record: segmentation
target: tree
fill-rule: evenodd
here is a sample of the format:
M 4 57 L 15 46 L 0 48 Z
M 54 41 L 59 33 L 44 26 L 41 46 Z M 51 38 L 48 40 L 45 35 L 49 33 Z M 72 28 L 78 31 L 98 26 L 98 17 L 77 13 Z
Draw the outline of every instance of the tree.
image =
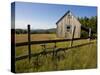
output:
M 97 33 L 97 16 L 93 16 L 89 18 L 85 16 L 86 17 L 84 17 L 79 18 L 78 16 L 78 19 L 82 25 L 86 26 L 84 27 L 89 27 L 90 28 L 94 31 L 96 32 L 95 36 Z M 81 36 L 81 37 L 85 37 L 89 35 L 84 31 L 82 29 Z

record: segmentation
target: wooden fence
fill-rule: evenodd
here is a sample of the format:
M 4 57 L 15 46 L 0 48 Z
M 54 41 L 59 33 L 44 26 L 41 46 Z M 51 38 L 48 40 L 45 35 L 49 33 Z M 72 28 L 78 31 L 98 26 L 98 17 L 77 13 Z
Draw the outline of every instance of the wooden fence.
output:
M 72 37 L 72 39 L 65 39 L 53 40 L 49 40 L 35 41 L 31 41 L 31 36 L 30 29 L 30 25 L 28 25 L 28 42 L 16 43 L 15 45 L 16 47 L 23 46 L 28 46 L 28 55 L 20 56 L 16 57 L 15 60 L 16 61 L 24 59 L 29 58 L 29 63 L 31 59 L 31 57 L 35 57 L 41 55 L 53 54 L 52 55 L 52 57 L 56 57 L 58 52 L 61 51 L 63 51 L 70 50 L 70 49 L 79 47 L 91 44 L 95 43 L 90 41 L 90 40 L 95 38 L 96 37 L 91 37 L 91 28 L 89 28 L 88 32 L 89 30 L 88 34 L 89 32 L 89 37 L 80 38 L 76 38 Z M 42 52 L 36 53 L 31 53 L 31 45 L 36 45 L 34 44 L 38 44 L 42 46 L 43 49 L 44 47 L 44 50 L 40 51 Z M 71 45 L 70 47 L 62 48 L 57 48 L 56 44 L 59 42 L 68 42 L 66 41 L 71 41 Z M 74 46 L 71 46 L 73 45 L 73 41 L 80 40 L 84 40 L 85 39 L 89 39 L 89 42 L 87 43 Z M 47 44 L 49 43 L 54 43 L 54 48 L 52 48 L 52 51 L 45 51 L 47 50 L 46 45 Z M 74 35 L 74 30 L 73 32 L 73 37 Z M 75 31 L 75 26 L 74 29 Z

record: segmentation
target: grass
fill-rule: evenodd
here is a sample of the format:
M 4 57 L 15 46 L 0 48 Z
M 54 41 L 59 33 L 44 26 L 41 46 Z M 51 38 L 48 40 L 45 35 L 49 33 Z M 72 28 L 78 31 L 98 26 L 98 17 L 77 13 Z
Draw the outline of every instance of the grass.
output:
M 31 41 L 35 41 L 44 40 L 49 40 L 58 39 L 55 34 L 31 34 Z M 19 34 L 15 35 L 16 39 L 15 40 L 17 43 L 22 42 L 27 42 L 28 40 L 27 41 L 28 37 L 27 36 L 29 35 L 26 34 Z
M 94 44 L 83 46 L 78 48 L 74 48 L 69 50 L 65 52 L 64 51 L 58 52 L 57 57 L 56 56 L 53 60 L 52 58 L 52 54 L 48 54 L 47 57 L 43 55 L 41 55 L 37 57 L 32 57 L 31 60 L 30 64 L 27 57 L 27 59 L 20 60 L 18 62 L 17 60 L 15 64 L 16 66 L 16 72 L 37 72 L 48 71 L 63 70 L 67 70 L 82 69 L 96 68 L 97 66 L 97 45 L 96 40 L 91 40 L 95 42 Z M 32 33 L 31 38 L 32 36 L 31 40 L 41 40 L 45 39 L 48 40 L 55 39 L 59 39 L 57 38 L 56 38 L 55 34 L 35 34 L 33 35 Z M 20 47 L 16 47 L 16 57 L 19 56 L 23 55 L 27 55 L 28 53 L 27 46 L 24 46 Z M 27 41 L 27 37 L 26 33 L 25 35 L 19 34 L 21 35 L 16 35 L 16 42 L 22 42 Z M 33 45 L 31 46 L 32 50 L 32 53 L 37 53 L 41 51 L 42 49 L 43 48 L 39 45 Z M 60 43 L 57 43 L 57 47 L 68 47 L 70 46 L 70 42 L 64 42 Z M 89 42 L 88 40 L 81 40 L 77 41 L 74 41 L 73 45 L 77 45 Z M 50 48 L 54 46 L 54 45 L 52 42 L 51 44 L 47 44 L 46 47 Z

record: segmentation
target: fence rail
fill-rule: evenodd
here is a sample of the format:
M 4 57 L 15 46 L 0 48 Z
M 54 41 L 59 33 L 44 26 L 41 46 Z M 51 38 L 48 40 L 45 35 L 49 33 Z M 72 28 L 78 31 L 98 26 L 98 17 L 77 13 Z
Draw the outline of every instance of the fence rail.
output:
M 63 51 L 68 50 L 74 48 L 81 47 L 86 45 L 93 44 L 95 42 L 91 42 L 83 44 L 82 44 L 70 47 L 64 48 L 58 48 L 54 50 L 56 51 L 51 50 L 53 51 L 46 51 L 45 54 L 49 54 L 55 52 Z M 30 55 L 26 55 L 22 56 L 16 57 L 16 61 L 28 58 L 29 56 Z M 44 54 L 44 51 L 42 51 L 38 53 L 31 54 L 31 57 L 34 57 Z
M 50 43 L 62 42 L 71 41 L 73 39 L 61 39 L 57 40 L 48 40 L 36 41 L 31 41 L 30 44 L 32 45 L 33 44 L 37 44 Z M 82 38 L 74 38 L 73 41 L 78 40 L 83 40 L 91 38 L 91 39 L 95 39 L 97 37 L 84 37 Z M 15 46 L 18 47 L 19 46 L 23 46 L 28 45 L 28 42 L 24 42 L 20 43 L 16 43 Z

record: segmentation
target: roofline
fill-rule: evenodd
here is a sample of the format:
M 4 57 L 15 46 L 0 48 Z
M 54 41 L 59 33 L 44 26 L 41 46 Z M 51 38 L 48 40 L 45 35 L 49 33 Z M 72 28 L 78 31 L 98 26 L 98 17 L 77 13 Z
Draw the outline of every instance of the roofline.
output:
M 56 21 L 56 25 L 67 15 L 69 11 L 73 14 L 69 9 L 57 22 Z M 73 15 L 79 22 L 81 24 L 79 20 L 77 19 L 75 15 Z
M 68 14 L 69 10 L 57 21 L 56 24 L 57 24 Z

